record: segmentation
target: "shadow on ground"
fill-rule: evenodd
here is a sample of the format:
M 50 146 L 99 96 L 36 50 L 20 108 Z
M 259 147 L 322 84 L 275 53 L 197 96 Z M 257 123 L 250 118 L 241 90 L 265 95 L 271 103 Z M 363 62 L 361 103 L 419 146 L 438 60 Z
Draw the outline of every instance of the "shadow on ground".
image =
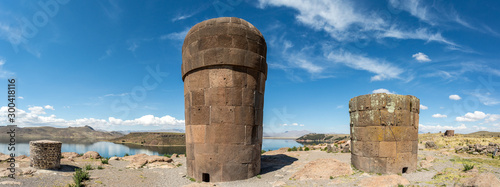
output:
M 261 173 L 259 174 L 264 174 L 278 170 L 288 165 L 290 165 L 294 162 L 298 160 L 297 158 L 291 157 L 284 154 L 279 154 L 275 155 L 262 155 L 261 158 Z
M 70 165 L 61 165 L 60 169 L 57 171 L 64 172 L 75 172 L 75 169 L 81 169 L 81 168 L 76 166 Z

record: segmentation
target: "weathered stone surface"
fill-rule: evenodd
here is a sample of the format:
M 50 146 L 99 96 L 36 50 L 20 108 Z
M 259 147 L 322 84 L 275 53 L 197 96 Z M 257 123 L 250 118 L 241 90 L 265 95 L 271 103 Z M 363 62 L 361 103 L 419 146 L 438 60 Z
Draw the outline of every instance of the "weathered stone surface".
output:
M 500 186 L 500 180 L 492 173 L 481 173 L 476 176 L 472 177 L 463 184 L 465 186 L 484 187 L 495 187 Z
M 67 158 L 75 158 L 80 156 L 78 153 L 74 152 L 63 152 L 62 155 L 62 157 Z
M 40 140 L 36 141 L 29 141 L 30 149 L 30 166 L 39 169 L 60 169 L 61 150 L 62 142 L 57 141 L 45 140 Z
M 328 159 L 318 159 L 310 162 L 305 165 L 304 168 L 298 171 L 292 175 L 293 179 L 303 180 L 310 179 L 329 179 L 330 177 L 334 177 L 346 175 L 351 175 L 353 172 L 349 164 L 341 162 L 335 159 L 330 158 Z
M 436 144 L 432 141 L 429 141 L 425 143 L 425 148 L 432 149 L 437 149 L 438 148 Z
M 351 160 L 354 166 L 359 169 L 364 171 L 378 173 L 403 173 L 415 171 L 417 166 L 418 140 L 418 117 L 420 102 L 417 97 L 381 93 L 383 94 L 372 94 L 364 95 L 353 98 L 349 101 L 350 123 L 352 146 Z
M 260 154 L 262 143 L 262 129 L 265 82 L 267 78 L 267 68 L 266 57 L 267 49 L 265 41 L 261 33 L 252 25 L 244 20 L 237 18 L 217 18 L 202 22 L 192 27 L 186 36 L 182 49 L 182 78 L 184 82 L 186 138 L 186 151 L 188 175 L 199 181 L 219 182 L 250 178 L 260 173 Z
M 101 158 L 101 157 L 98 152 L 94 151 L 89 151 L 85 153 L 84 153 L 82 157 L 84 159 L 88 159 L 92 158 L 93 159 L 97 159 Z
M 385 176 L 378 176 L 362 179 L 358 184 L 358 186 L 373 187 L 391 187 L 401 185 L 409 185 L 410 183 L 407 179 L 401 176 L 397 175 L 387 175 Z

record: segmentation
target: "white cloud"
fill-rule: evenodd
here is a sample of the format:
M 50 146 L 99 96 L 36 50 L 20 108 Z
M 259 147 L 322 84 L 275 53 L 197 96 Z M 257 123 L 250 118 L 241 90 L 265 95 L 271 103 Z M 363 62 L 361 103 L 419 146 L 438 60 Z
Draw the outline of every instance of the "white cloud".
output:
M 463 130 L 467 129 L 466 125 L 465 124 L 461 124 L 460 126 L 453 127 L 455 126 L 448 126 L 434 125 L 436 126 L 426 125 L 420 124 L 419 127 L 419 131 L 424 132 L 436 131 L 453 130 Z
M 391 94 L 395 94 L 395 92 L 390 92 L 389 90 L 382 88 L 374 90 L 373 89 L 372 93 L 382 93 Z
M 456 121 L 467 122 L 471 122 L 481 120 L 487 117 L 488 115 L 483 112 L 479 111 L 474 111 L 474 113 L 469 113 L 471 112 L 466 113 L 465 115 L 460 117 L 456 117 Z
M 344 108 L 344 105 L 339 105 L 335 108 L 339 109 Z
M 18 99 L 24 99 L 24 97 L 20 96 L 18 96 Z
M 500 115 L 498 114 L 492 114 L 484 121 L 487 123 L 494 122 L 500 119 Z
M 438 114 L 433 114 L 432 117 L 435 118 L 447 118 L 447 115 L 445 115 L 437 113 Z
M 86 125 L 91 126 L 97 129 L 101 129 L 106 130 L 123 128 L 123 126 L 153 126 L 161 128 L 166 128 L 174 126 L 182 126 L 185 124 L 185 120 L 180 120 L 168 115 L 161 117 L 156 117 L 152 115 L 145 115 L 139 118 L 134 119 L 130 120 L 126 120 L 118 119 L 113 117 L 109 117 L 108 120 L 102 119 L 88 118 L 84 118 L 72 120 L 66 120 L 61 118 L 57 118 L 55 115 L 45 116 L 42 114 L 46 114 L 43 107 L 37 106 L 33 106 L 28 109 L 30 113 L 20 109 L 16 109 L 17 125 L 22 127 L 35 126 L 43 126 L 66 127 L 70 126 L 75 127 L 84 126 Z M 8 107 L 0 107 L 0 120 L 7 121 Z M 51 107 L 47 107 L 50 109 Z
M 163 40 L 169 39 L 172 40 L 179 40 L 183 41 L 185 38 L 190 29 L 191 28 L 187 28 L 184 30 L 179 32 L 175 32 L 167 34 L 160 36 L 160 39 Z
M 319 73 L 325 69 L 321 67 L 314 64 L 309 61 L 302 59 L 296 59 L 294 61 L 298 67 L 299 67 L 306 70 L 307 72 L 312 73 Z
M 414 58 L 418 61 L 421 62 L 428 62 L 432 60 L 426 55 L 426 54 L 419 52 L 411 56 Z
M 480 130 L 485 131 L 483 130 L 488 130 L 488 128 L 486 127 L 480 126 L 482 127 L 478 126 L 474 126 L 472 127 L 476 130 Z
M 280 126 L 305 126 L 303 124 L 293 123 L 291 124 L 283 124 Z
M 420 109 L 423 110 L 427 110 L 429 108 L 427 106 L 420 104 Z
M 372 59 L 361 55 L 356 55 L 346 51 L 340 50 L 336 50 L 338 51 L 333 51 L 328 54 L 327 58 L 334 61 L 338 63 L 342 63 L 349 67 L 360 70 L 365 70 L 373 73 L 377 75 L 371 77 L 371 81 L 379 81 L 387 79 L 399 78 L 399 74 L 403 73 L 403 69 L 402 69 L 384 61 L 376 59 Z
M 29 107 L 28 110 L 29 110 L 31 114 L 37 115 L 46 114 L 43 107 L 37 106 L 32 106 L 34 107 Z
M 49 105 L 47 105 L 43 107 L 45 108 L 43 109 L 46 109 L 55 110 L 53 106 Z
M 449 99 L 454 100 L 459 100 L 462 98 L 458 95 L 451 95 L 450 94 Z

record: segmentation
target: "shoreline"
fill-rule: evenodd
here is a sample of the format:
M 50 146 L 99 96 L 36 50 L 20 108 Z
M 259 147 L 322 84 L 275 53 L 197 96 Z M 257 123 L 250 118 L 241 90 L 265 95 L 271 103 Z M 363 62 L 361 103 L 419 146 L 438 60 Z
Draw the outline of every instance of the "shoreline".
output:
M 291 140 L 295 140 L 299 137 L 263 137 L 263 139 L 278 139 Z

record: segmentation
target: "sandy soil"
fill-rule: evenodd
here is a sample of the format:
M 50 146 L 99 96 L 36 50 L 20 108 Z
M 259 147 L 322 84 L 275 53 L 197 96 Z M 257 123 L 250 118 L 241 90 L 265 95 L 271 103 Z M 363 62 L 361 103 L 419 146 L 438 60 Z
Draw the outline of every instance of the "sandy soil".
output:
M 186 174 L 185 158 L 173 158 L 173 162 L 168 165 L 162 165 L 158 167 L 133 169 L 126 168 L 130 161 L 118 160 L 110 160 L 108 164 L 101 164 L 100 160 L 86 159 L 75 159 L 71 161 L 67 159 L 61 159 L 62 168 L 58 170 L 37 170 L 31 175 L 16 176 L 15 180 L 6 177 L 0 178 L 0 183 L 7 181 L 13 181 L 20 184 L 5 185 L 6 186 L 66 186 L 73 183 L 72 177 L 75 168 L 83 168 L 86 164 L 90 164 L 96 169 L 99 165 L 105 169 L 89 170 L 91 178 L 83 183 L 87 186 L 175 186 L 236 186 L 249 187 L 258 186 L 262 187 L 267 186 L 356 186 L 360 180 L 370 177 L 375 177 L 379 174 L 361 172 L 354 169 L 354 174 L 347 176 L 342 176 L 331 179 L 311 180 L 298 180 L 291 178 L 293 174 L 301 169 L 310 161 L 325 158 L 333 158 L 350 165 L 350 153 L 327 153 L 319 150 L 275 153 L 267 153 L 262 156 L 262 171 L 260 175 L 246 180 L 216 183 L 205 183 L 191 182 Z M 473 159 L 464 161 L 475 164 L 475 172 L 484 173 L 493 173 L 498 179 L 500 175 L 500 159 L 494 159 L 490 157 L 465 154 L 456 154 L 450 149 L 443 149 L 439 150 L 419 150 L 419 163 L 425 158 L 434 158 L 429 169 L 419 168 L 417 172 L 401 175 L 409 180 L 410 185 L 426 186 L 457 185 L 471 176 L 462 171 L 464 159 Z M 17 167 L 18 171 L 26 171 L 29 165 L 29 160 L 19 161 Z M 0 167 L 7 168 L 7 162 L 1 162 Z

